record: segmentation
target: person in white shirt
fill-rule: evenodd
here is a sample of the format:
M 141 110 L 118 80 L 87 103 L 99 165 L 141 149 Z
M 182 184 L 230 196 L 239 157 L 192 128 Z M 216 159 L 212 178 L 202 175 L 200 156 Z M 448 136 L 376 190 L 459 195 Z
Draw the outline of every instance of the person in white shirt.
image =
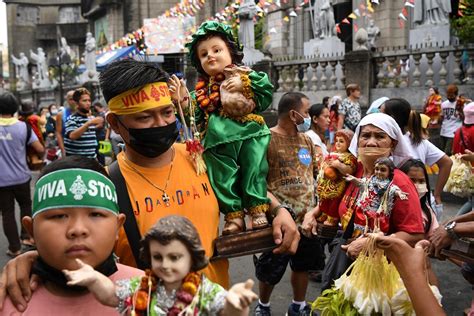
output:
M 411 149 L 411 158 L 419 159 L 426 165 L 431 165 L 438 164 L 439 171 L 434 191 L 435 205 L 435 211 L 439 219 L 443 211 L 443 207 L 441 197 L 441 193 L 450 173 L 452 165 L 451 159 L 443 152 L 425 138 L 423 132 L 420 114 L 411 110 L 411 106 L 405 99 L 397 98 L 393 98 L 385 102 L 384 110 L 386 114 L 392 116 L 398 124 L 404 134 L 404 136 L 409 142 Z M 402 161 L 394 161 L 395 165 L 399 166 Z
M 454 136 L 456 130 L 461 127 L 462 123 L 461 116 L 458 112 L 456 108 L 457 99 L 458 93 L 458 89 L 456 85 L 448 85 L 447 90 L 447 100 L 441 104 L 441 131 L 440 129 L 441 148 L 449 157 L 452 152 L 452 144 Z

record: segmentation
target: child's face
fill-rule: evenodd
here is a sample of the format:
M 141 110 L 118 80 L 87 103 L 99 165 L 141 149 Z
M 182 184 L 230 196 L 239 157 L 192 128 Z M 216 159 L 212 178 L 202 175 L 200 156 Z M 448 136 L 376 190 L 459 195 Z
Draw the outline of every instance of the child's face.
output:
M 340 136 L 336 136 L 335 143 L 335 148 L 337 152 L 341 153 L 346 152 L 348 148 L 348 144 L 345 138 Z
M 71 208 L 47 210 L 36 215 L 34 219 L 26 216 L 23 220 L 23 224 L 28 231 L 33 237 L 39 254 L 46 263 L 59 270 L 66 269 L 78 269 L 75 259 L 78 258 L 91 266 L 96 267 L 107 259 L 113 250 L 118 234 L 119 229 L 122 225 L 125 217 L 122 213 L 117 216 L 106 210 L 95 208 L 77 208 Z
M 174 288 L 179 288 L 186 275 L 190 272 L 192 264 L 192 257 L 186 246 L 181 241 L 174 239 L 169 244 L 164 245 L 155 240 L 151 240 L 149 246 L 150 248 L 151 264 L 152 271 L 168 286 Z
M 219 36 L 215 36 L 200 42 L 197 46 L 197 53 L 202 67 L 208 76 L 214 76 L 218 74 L 223 72 L 224 68 L 232 63 L 232 59 L 231 54 L 228 47 L 224 41 Z
M 426 181 L 423 169 L 419 167 L 411 167 L 409 170 L 409 172 L 407 174 L 411 181 L 415 184 L 422 184 L 426 183 Z
M 379 163 L 377 164 L 376 164 L 374 169 L 374 173 L 377 178 L 382 180 L 384 179 L 388 179 L 389 177 L 390 170 L 388 166 L 384 164 Z

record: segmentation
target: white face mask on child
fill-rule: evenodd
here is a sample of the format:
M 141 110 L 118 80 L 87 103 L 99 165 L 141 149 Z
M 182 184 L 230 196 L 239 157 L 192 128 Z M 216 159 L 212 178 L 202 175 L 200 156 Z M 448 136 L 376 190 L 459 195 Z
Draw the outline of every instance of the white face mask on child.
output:
M 426 183 L 416 183 L 415 186 L 418 193 L 420 199 L 428 192 L 427 185 Z

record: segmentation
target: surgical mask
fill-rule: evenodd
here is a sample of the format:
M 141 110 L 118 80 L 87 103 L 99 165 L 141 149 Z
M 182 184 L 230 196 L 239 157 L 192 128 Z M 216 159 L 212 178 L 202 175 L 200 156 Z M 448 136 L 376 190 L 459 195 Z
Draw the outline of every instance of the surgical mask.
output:
M 359 161 L 361 161 L 362 164 L 367 167 L 372 167 L 375 165 L 375 161 L 379 158 L 384 157 L 388 157 L 390 153 L 391 149 L 391 148 L 369 147 L 360 147 L 358 148 L 357 157 Z
M 415 186 L 418 193 L 420 199 L 428 192 L 427 185 L 426 183 L 415 183 Z
M 132 128 L 128 128 L 119 120 L 120 124 L 126 128 L 129 133 L 129 144 L 133 150 L 146 157 L 150 158 L 154 158 L 159 156 L 168 150 L 175 142 L 179 134 L 177 127 L 176 121 L 168 125 L 157 127 L 138 129 Z
M 52 110 L 51 112 L 51 116 L 52 115 L 54 116 L 58 114 L 58 111 L 56 110 Z
M 302 122 L 304 123 L 298 124 L 296 125 L 298 132 L 305 132 L 309 130 L 311 126 L 311 117 L 305 117 L 298 112 L 296 110 L 295 113 L 296 113 L 302 117 L 304 121 Z
M 45 114 L 46 118 L 48 118 L 52 115 L 48 112 Z

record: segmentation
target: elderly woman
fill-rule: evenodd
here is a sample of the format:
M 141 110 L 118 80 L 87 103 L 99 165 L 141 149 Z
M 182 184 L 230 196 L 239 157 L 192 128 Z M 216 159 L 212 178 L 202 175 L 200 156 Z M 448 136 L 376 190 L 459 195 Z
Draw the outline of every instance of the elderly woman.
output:
M 354 176 L 358 178 L 364 177 L 368 178 L 374 175 L 374 163 L 378 158 L 389 157 L 396 159 L 409 156 L 409 146 L 395 120 L 391 117 L 382 113 L 374 113 L 363 118 L 357 127 L 349 149 L 357 157 L 360 162 Z M 396 168 L 393 174 L 392 183 L 397 186 L 408 195 L 408 200 L 395 199 L 391 211 L 387 214 L 380 214 L 387 217 L 388 226 L 381 227 L 384 234 L 393 234 L 413 245 L 419 240 L 423 238 L 422 212 L 416 189 L 408 177 Z M 366 225 L 366 218 L 363 211 L 357 202 L 363 192 L 363 188 L 351 182 L 347 187 L 339 207 L 339 213 L 343 230 L 354 231 L 347 237 L 350 242 L 342 247 L 350 258 L 356 258 L 366 242 L 363 232 Z M 316 224 L 315 218 L 320 210 L 316 209 L 306 214 L 302 227 L 304 233 L 316 233 Z M 370 230 L 374 229 L 374 222 L 369 220 L 368 225 Z

